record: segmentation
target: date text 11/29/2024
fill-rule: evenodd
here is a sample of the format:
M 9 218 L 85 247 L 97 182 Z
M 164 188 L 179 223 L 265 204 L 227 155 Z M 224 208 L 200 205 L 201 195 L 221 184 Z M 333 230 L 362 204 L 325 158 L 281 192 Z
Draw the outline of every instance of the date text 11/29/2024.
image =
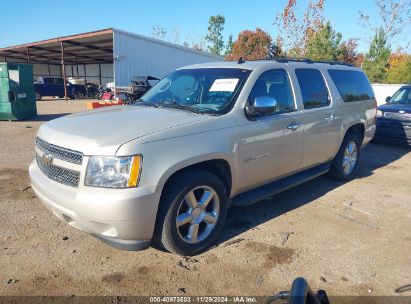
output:
M 265 303 L 266 299 L 262 297 L 260 300 L 256 297 L 242 296 L 195 296 L 192 297 L 188 296 L 158 296 L 156 297 L 150 297 L 150 303 L 261 303 Z

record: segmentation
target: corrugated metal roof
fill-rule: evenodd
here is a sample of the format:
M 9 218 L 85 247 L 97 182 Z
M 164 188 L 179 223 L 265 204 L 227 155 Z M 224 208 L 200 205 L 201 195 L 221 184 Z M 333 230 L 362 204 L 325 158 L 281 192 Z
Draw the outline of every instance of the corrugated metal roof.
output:
M 80 64 L 103 63 L 113 63 L 113 30 L 110 28 L 101 30 L 73 35 L 65 36 L 8 47 L 0 48 L 0 55 L 8 59 L 8 61 L 19 60 L 29 60 L 33 63 L 57 64 L 61 64 L 61 42 L 64 42 L 64 55 L 66 64 Z
M 100 30 L 72 35 L 65 36 L 12 46 L 0 48 L 0 55 L 8 59 L 7 61 L 22 61 L 30 59 L 31 63 L 61 64 L 61 42 L 64 42 L 65 64 L 71 64 L 113 63 L 113 33 L 116 32 L 142 40 L 184 51 L 189 53 L 193 53 L 208 57 L 214 60 L 223 60 L 223 57 L 214 55 L 164 41 L 121 30 L 112 28 L 108 28 Z
M 50 44 L 63 41 L 74 40 L 91 38 L 87 41 L 92 41 L 94 36 L 95 37 L 96 37 L 108 34 L 110 35 L 114 32 L 112 28 L 108 28 L 106 29 L 98 30 L 94 31 L 77 34 L 48 39 L 35 42 L 27 43 L 24 44 L 0 48 L 0 51 L 5 51 L 15 49 L 24 48 L 32 46 L 48 44 Z

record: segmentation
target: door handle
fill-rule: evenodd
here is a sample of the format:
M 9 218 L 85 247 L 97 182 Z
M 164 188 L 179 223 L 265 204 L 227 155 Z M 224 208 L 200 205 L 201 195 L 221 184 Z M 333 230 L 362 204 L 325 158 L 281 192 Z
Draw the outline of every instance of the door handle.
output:
M 295 131 L 296 130 L 302 126 L 302 124 L 298 123 L 290 123 L 287 127 L 287 129 Z
M 326 121 L 331 122 L 336 119 L 337 119 L 336 115 L 333 113 L 331 114 L 327 117 L 325 119 Z

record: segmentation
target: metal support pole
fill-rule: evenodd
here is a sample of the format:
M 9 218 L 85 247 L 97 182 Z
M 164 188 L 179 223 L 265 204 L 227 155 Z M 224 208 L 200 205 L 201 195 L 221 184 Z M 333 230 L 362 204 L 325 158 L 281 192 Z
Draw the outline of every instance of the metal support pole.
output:
M 101 68 L 101 64 L 99 64 L 99 84 L 102 85 L 102 81 Z
M 86 64 L 84 64 L 84 74 L 85 82 L 87 82 L 86 68 Z
M 48 69 L 48 76 L 51 76 L 50 68 L 50 64 L 48 61 L 47 65 Z
M 76 64 L 77 78 L 80 78 L 79 74 L 78 59 L 76 55 Z
M 4 53 L 4 61 L 7 62 L 7 55 L 5 50 Z
M 67 86 L 66 73 L 64 59 L 64 44 L 62 40 L 61 42 L 61 60 L 62 70 L 64 85 L 64 90 L 65 98 L 66 102 L 68 100 L 67 91 Z
M 27 63 L 30 63 L 30 50 L 28 46 L 27 49 Z

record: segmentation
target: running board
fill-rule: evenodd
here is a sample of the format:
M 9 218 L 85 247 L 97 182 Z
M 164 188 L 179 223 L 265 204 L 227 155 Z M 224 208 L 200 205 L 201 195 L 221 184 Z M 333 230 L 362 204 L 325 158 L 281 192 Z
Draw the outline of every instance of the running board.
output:
M 232 199 L 232 206 L 246 206 L 250 205 L 279 193 L 310 180 L 315 178 L 328 172 L 331 166 L 331 162 L 327 162 L 327 163 L 317 166 L 284 178 L 254 189 L 248 191 L 240 194 L 236 196 Z

